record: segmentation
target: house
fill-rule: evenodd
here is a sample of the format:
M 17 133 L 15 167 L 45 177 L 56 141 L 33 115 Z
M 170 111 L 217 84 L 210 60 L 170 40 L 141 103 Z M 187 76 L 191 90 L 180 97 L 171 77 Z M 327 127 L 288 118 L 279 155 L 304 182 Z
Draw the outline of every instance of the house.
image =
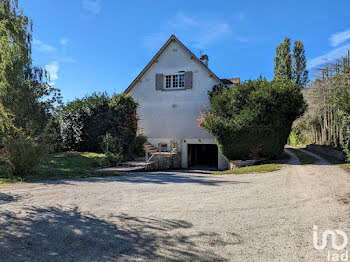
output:
M 138 111 L 139 123 L 138 121 L 139 132 L 145 135 L 150 143 L 159 151 L 170 151 L 173 144 L 175 143 L 178 151 L 181 152 L 181 164 L 182 168 L 186 168 L 194 166 L 211 166 L 221 170 L 226 169 L 228 164 L 226 158 L 218 152 L 218 149 L 212 135 L 197 125 L 196 120 L 199 117 L 201 108 L 210 105 L 208 91 L 211 91 L 214 85 L 223 84 L 230 85 L 239 82 L 239 78 L 223 79 L 218 78 L 208 67 L 208 55 L 203 55 L 199 59 L 173 35 L 172 35 L 142 71 L 124 92 L 128 93 L 132 93 L 134 97 L 140 104 Z

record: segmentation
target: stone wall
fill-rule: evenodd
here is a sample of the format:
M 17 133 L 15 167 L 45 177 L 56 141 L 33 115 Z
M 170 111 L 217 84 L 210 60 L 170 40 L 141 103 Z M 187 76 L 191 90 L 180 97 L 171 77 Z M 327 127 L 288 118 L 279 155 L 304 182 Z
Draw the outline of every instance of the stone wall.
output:
M 232 160 L 234 161 L 229 161 L 229 169 L 242 168 L 240 167 L 251 166 L 256 164 L 260 161 L 256 160 Z
M 178 169 L 181 168 L 181 153 L 159 152 L 155 152 L 157 153 L 153 153 L 151 159 L 150 157 L 149 165 L 147 165 L 146 169 L 147 171 L 160 170 Z

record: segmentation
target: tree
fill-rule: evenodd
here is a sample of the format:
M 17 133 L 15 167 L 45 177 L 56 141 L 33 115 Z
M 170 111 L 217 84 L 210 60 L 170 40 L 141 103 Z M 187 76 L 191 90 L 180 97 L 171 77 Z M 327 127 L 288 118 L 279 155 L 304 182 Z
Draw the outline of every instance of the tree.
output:
M 0 0 L 0 99 L 0 103 L 6 110 L 9 116 L 12 116 L 12 122 L 16 127 L 21 129 L 28 134 L 32 134 L 41 131 L 45 125 L 50 112 L 56 104 L 61 102 L 61 96 L 59 90 L 50 86 L 47 82 L 48 74 L 42 69 L 32 65 L 31 51 L 32 33 L 32 22 L 27 16 L 23 15 L 23 10 L 19 8 L 17 0 Z
M 294 44 L 293 55 L 293 59 L 292 72 L 293 76 L 292 77 L 294 82 L 302 86 L 303 87 L 305 87 L 308 81 L 308 72 L 306 69 L 306 61 L 305 52 L 303 44 L 303 42 L 299 40 L 296 40 Z
M 128 156 L 133 152 L 137 143 L 137 119 L 136 114 L 138 104 L 130 94 L 121 94 L 110 97 L 105 93 L 100 94 L 93 94 L 82 99 L 77 99 L 67 104 L 59 114 L 60 133 L 64 144 L 67 148 L 79 151 L 101 152 L 101 145 L 105 139 L 117 141 L 118 153 Z M 112 137 L 113 139 L 107 138 Z
M 13 132 L 15 128 L 14 127 L 11 116 L 7 113 L 4 107 L 0 104 L 0 139 Z
M 270 82 L 265 79 L 261 78 L 257 80 L 250 80 L 241 84 L 237 84 L 233 87 L 224 87 L 220 89 L 215 89 L 210 95 L 210 101 L 211 107 L 210 111 L 205 114 L 203 127 L 214 135 L 219 149 L 221 153 L 231 160 L 238 159 L 246 159 L 260 157 L 275 158 L 279 156 L 283 149 L 289 135 L 293 121 L 297 118 L 302 115 L 306 108 L 300 86 L 293 82 L 288 80 L 274 80 Z
M 281 79 L 290 80 L 294 82 L 302 87 L 305 87 L 308 81 L 308 72 L 306 69 L 306 60 L 304 47 L 302 41 L 298 40 L 294 42 L 293 52 L 291 53 L 290 47 L 291 43 L 290 42 L 290 38 L 286 37 L 283 42 L 278 45 L 276 49 L 276 55 L 274 59 L 275 63 L 274 70 L 274 79 Z
M 278 45 L 276 49 L 276 55 L 274 59 L 275 63 L 274 70 L 274 78 L 277 79 L 281 79 L 292 80 L 292 57 L 290 49 L 290 38 L 286 37 L 283 42 Z

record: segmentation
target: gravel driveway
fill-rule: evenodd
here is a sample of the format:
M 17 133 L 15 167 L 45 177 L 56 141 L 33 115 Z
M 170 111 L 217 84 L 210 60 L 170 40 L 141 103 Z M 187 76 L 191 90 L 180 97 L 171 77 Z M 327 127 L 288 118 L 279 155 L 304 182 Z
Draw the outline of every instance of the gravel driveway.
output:
M 314 249 L 312 239 L 312 226 L 317 224 L 320 236 L 325 229 L 339 229 L 345 231 L 350 238 L 350 175 L 338 167 L 322 162 L 312 165 L 302 166 L 293 158 L 291 164 L 276 172 L 260 174 L 212 176 L 203 171 L 176 171 L 132 174 L 127 176 L 46 182 L 13 185 L 0 189 L 0 261 L 211 261 L 327 261 L 327 250 L 333 251 L 330 244 L 323 252 Z

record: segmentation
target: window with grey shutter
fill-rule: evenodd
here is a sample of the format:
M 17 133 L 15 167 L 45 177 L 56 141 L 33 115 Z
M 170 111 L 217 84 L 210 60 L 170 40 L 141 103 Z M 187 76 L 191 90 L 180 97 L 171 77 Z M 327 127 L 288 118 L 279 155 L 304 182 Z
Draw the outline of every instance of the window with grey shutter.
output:
M 163 78 L 163 74 L 156 74 L 156 90 L 163 90 L 163 80 L 164 82 Z
M 193 76 L 192 71 L 189 71 L 185 72 L 185 89 L 191 89 L 193 84 L 192 82 L 193 82 L 192 80 Z

